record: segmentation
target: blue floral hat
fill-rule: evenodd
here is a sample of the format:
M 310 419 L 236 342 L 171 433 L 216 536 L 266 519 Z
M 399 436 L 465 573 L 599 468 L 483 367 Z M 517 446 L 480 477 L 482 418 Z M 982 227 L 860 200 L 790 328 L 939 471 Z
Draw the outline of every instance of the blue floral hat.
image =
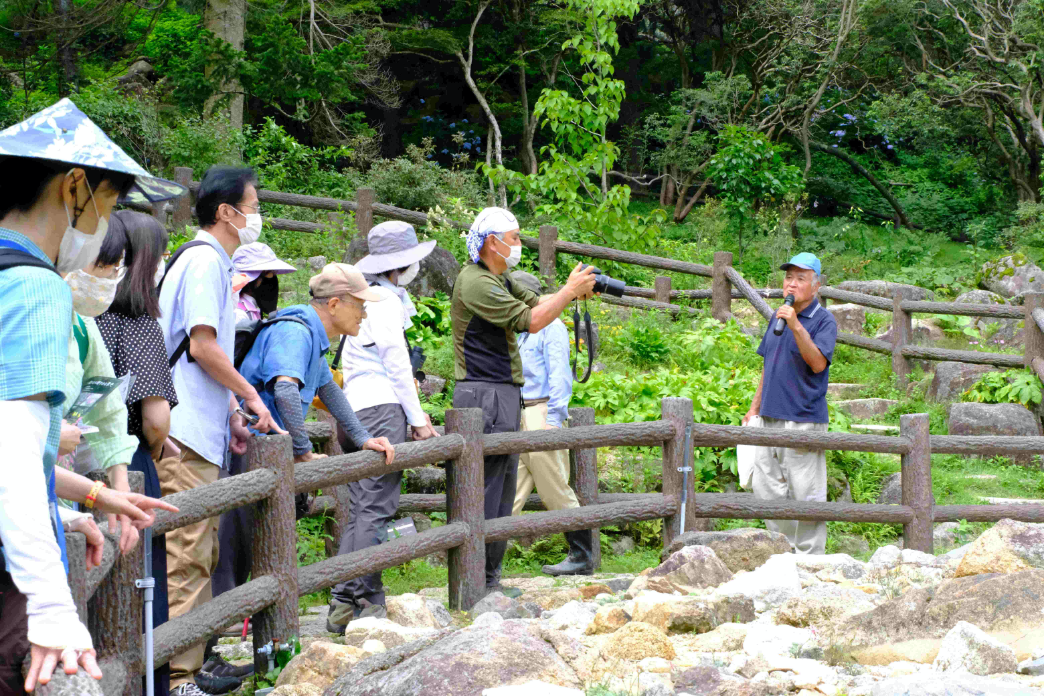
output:
M 43 159 L 119 172 L 134 176 L 134 184 L 121 201 L 145 204 L 171 199 L 187 193 L 184 186 L 151 175 L 121 149 L 68 98 L 65 98 L 23 121 L 0 132 L 0 156 L 8 156 Z

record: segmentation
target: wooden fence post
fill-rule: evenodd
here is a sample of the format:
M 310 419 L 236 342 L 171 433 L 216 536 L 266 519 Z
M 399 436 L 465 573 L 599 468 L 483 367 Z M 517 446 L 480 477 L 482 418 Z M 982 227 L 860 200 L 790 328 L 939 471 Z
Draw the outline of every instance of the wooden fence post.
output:
M 671 288 L 672 282 L 670 277 L 664 276 L 657 276 L 654 283 L 655 293 L 654 299 L 658 302 L 666 303 L 670 303 Z
M 538 254 L 539 258 L 539 272 L 549 292 L 557 292 L 556 259 L 556 245 L 558 238 L 558 227 L 549 225 L 544 225 L 539 228 Z
M 912 332 L 912 319 L 911 314 L 902 310 L 901 305 L 902 301 L 907 298 L 908 292 L 904 287 L 895 291 L 893 297 L 892 346 L 892 371 L 899 380 L 900 385 L 904 387 L 908 384 L 910 371 L 910 362 L 902 353 L 902 348 L 909 343 Z
M 731 286 L 727 278 L 725 269 L 732 265 L 733 256 L 731 252 L 715 252 L 713 265 L 712 288 L 712 316 L 719 321 L 726 322 L 731 314 Z
M 164 201 L 152 203 L 152 216 L 167 230 L 167 202 Z
M 290 436 L 286 435 L 252 437 L 248 444 L 248 467 L 250 471 L 263 468 L 273 471 L 277 477 L 277 483 L 271 497 L 257 502 L 255 510 L 255 530 L 252 548 L 251 576 L 255 579 L 265 576 L 273 576 L 278 580 L 279 596 L 271 606 L 252 617 L 255 673 L 261 675 L 268 671 L 267 655 L 256 653 L 270 641 L 282 644 L 294 636 L 299 636 L 294 466 Z
M 117 555 L 113 568 L 102 581 L 93 597 L 88 602 L 88 628 L 92 636 L 98 661 L 114 658 L 124 663 L 128 675 L 121 692 L 125 696 L 141 696 L 141 681 L 139 677 L 144 671 L 142 622 L 144 602 L 143 592 L 135 587 L 135 580 L 141 578 L 144 572 L 142 543 L 138 543 L 130 553 Z M 144 476 L 139 472 L 129 472 L 128 479 L 131 492 L 144 493 Z
M 329 537 L 324 543 L 327 557 L 335 557 L 338 553 L 342 531 L 346 529 L 350 514 L 350 497 L 347 485 L 339 485 L 324 490 L 324 494 L 332 496 L 338 503 L 334 515 L 325 517 L 324 530 Z M 329 424 L 332 430 L 332 435 L 322 447 L 322 453 L 328 456 L 336 456 L 344 454 L 337 436 L 337 421 L 328 411 L 316 409 L 319 421 Z
M 453 610 L 467 611 L 485 595 L 484 485 L 483 432 L 483 413 L 480 408 L 446 410 L 446 433 L 458 433 L 466 440 L 460 458 L 447 462 L 447 524 L 462 523 L 467 525 L 469 532 L 463 545 L 448 550 L 449 607 Z
M 910 438 L 913 444 L 910 453 L 901 457 L 901 501 L 903 505 L 912 507 L 915 512 L 914 521 L 904 525 L 904 547 L 924 552 L 929 554 L 933 553 L 933 529 L 934 499 L 932 491 L 931 457 L 928 414 L 907 414 L 900 417 L 900 432 L 902 436 Z
M 1044 308 L 1044 293 L 1027 293 L 1024 297 L 1024 333 L 1025 341 L 1024 359 L 1026 367 L 1032 368 L 1032 363 L 1035 358 L 1044 358 L 1044 334 L 1032 315 L 1034 309 Z
M 373 205 L 375 201 L 375 190 L 368 187 L 362 187 L 357 189 L 356 194 L 356 202 L 357 206 L 355 217 L 358 234 L 365 238 L 374 225 L 373 220 Z
M 689 459 L 685 450 L 685 426 L 694 422 L 694 412 L 692 400 L 686 398 L 669 397 L 662 399 L 662 419 L 675 425 L 675 434 L 673 438 L 664 442 L 662 450 L 662 488 L 664 496 L 676 496 L 681 497 L 686 478 L 684 472 L 677 470 L 688 465 Z M 663 532 L 663 547 L 666 551 L 681 532 L 682 520 L 680 512 L 664 519 Z M 695 520 L 693 507 L 694 483 L 692 472 L 688 472 L 688 500 L 684 527 L 686 532 L 694 530 Z
M 574 481 L 575 491 L 581 506 L 598 505 L 598 486 L 597 449 L 591 449 L 577 449 L 572 451 L 571 463 L 573 468 L 571 477 Z M 593 408 L 569 408 L 569 427 L 581 427 L 595 424 L 595 414 Z M 601 566 L 600 529 L 591 529 L 593 542 L 592 549 L 593 567 L 596 572 Z
M 192 204 L 194 197 L 189 188 L 192 178 L 193 170 L 189 167 L 175 167 L 175 181 L 180 184 L 186 187 L 186 193 L 174 201 L 173 217 L 172 222 L 173 231 L 182 234 L 186 226 L 191 225 L 192 219 Z

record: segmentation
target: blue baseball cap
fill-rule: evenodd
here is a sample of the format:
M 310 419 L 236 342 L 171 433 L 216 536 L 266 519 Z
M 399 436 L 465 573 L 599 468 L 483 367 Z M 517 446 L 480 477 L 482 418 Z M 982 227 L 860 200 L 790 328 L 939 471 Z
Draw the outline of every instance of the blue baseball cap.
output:
M 803 252 L 794 256 L 786 263 L 781 265 L 780 269 L 786 271 L 792 266 L 804 269 L 813 270 L 817 275 L 821 275 L 821 262 L 814 254 L 807 252 Z

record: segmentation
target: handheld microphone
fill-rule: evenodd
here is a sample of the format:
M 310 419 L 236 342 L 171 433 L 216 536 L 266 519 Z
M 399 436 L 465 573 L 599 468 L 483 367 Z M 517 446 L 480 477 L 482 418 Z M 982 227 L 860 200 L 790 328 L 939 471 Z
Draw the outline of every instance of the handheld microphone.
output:
M 775 336 L 779 336 L 783 333 L 786 322 L 781 318 L 777 318 L 777 320 L 773 332 Z M 792 294 L 785 297 L 784 304 L 787 306 L 793 306 L 795 299 Z

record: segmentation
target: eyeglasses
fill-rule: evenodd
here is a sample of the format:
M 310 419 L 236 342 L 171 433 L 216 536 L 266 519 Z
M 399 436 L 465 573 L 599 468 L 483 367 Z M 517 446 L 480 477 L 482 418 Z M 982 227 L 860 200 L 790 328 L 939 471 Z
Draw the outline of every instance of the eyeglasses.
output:
M 126 274 L 126 264 L 122 261 L 117 265 L 100 268 L 95 268 L 95 275 L 100 278 L 110 279 L 111 280 L 122 281 Z
M 253 213 L 265 216 L 265 211 L 262 207 L 260 203 L 255 205 L 245 204 L 240 204 L 240 208 L 241 207 L 249 209 L 253 209 Z M 230 204 L 229 204 L 232 209 L 244 216 L 246 214 Z

